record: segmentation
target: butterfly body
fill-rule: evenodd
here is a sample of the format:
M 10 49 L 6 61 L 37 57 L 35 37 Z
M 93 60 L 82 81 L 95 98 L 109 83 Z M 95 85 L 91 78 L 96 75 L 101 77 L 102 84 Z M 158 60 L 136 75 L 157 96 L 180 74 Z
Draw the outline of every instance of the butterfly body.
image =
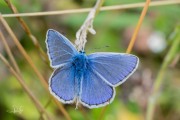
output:
M 87 67 L 86 69 L 86 67 L 88 63 L 87 58 L 85 54 L 85 52 L 81 52 L 81 50 L 79 53 L 75 55 L 72 59 L 72 65 L 74 72 L 73 70 L 75 77 L 74 75 L 75 81 L 75 87 L 76 85 L 75 90 L 75 95 L 76 99 L 78 99 L 80 94 L 80 88 L 81 84 L 82 80 L 81 82 L 83 76 L 86 72 Z
M 58 100 L 64 103 L 73 103 L 76 101 L 76 105 L 79 103 L 89 108 L 95 108 L 107 105 L 113 101 L 115 94 L 115 87 L 121 84 L 126 81 L 129 76 L 135 71 L 138 65 L 139 60 L 136 56 L 129 54 L 116 53 L 108 52 L 92 53 L 94 54 L 86 55 L 83 51 L 78 52 L 72 43 L 65 37 L 56 31 L 54 30 L 48 30 L 47 34 L 46 43 L 47 46 L 49 59 L 50 59 L 51 67 L 55 68 L 55 70 L 51 76 L 49 80 L 49 87 L 51 94 L 55 96 Z

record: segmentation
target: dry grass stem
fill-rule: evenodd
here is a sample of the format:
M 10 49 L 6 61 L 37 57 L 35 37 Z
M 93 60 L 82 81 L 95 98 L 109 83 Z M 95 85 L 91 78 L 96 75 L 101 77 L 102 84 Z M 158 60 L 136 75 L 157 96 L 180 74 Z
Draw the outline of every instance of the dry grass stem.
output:
M 28 17 L 32 16 L 30 17 L 40 16 L 55 15 L 71 14 L 81 13 L 88 12 L 93 8 L 84 8 L 82 9 L 76 9 L 68 10 L 54 11 L 40 12 L 30 13 L 26 13 L 10 14 L 4 14 L 1 16 L 6 17 Z M 143 2 L 141 3 L 137 3 L 124 5 L 120 5 L 106 6 L 100 8 L 100 11 L 104 11 L 117 10 L 121 10 L 128 9 L 137 8 L 144 7 L 145 3 Z M 170 5 L 176 4 L 180 4 L 180 0 L 164 0 L 162 1 L 152 1 L 150 4 L 151 7 L 155 6 Z
M 41 74 L 34 64 L 29 56 L 26 52 L 24 48 L 22 46 L 17 38 L 7 23 L 1 15 L 0 14 L 0 19 L 3 25 L 8 32 L 12 38 L 12 39 L 18 48 L 21 53 L 25 58 L 32 68 L 39 78 L 41 82 L 48 92 L 48 86 L 46 81 Z
M 24 30 L 26 33 L 30 38 L 35 46 L 38 50 L 40 54 L 43 59 L 43 61 L 44 59 L 46 63 L 49 64 L 47 55 L 43 50 L 40 45 L 37 39 L 31 32 L 28 26 L 22 18 L 18 16 L 19 17 L 16 17 Z M 18 11 L 14 5 L 9 1 L 11 0 L 4 0 L 15 15 L 16 13 L 17 15 Z
M 146 3 L 143 9 L 140 17 L 137 25 L 134 32 L 133 31 L 133 35 L 128 46 L 126 53 L 130 53 L 131 52 L 134 45 L 135 41 L 137 37 L 137 35 L 139 31 L 142 24 L 144 18 L 147 12 L 149 5 L 151 1 L 152 0 L 146 0 Z
M 20 74 L 21 73 L 19 68 L 17 64 L 11 51 L 8 45 L 8 43 L 7 43 L 5 38 L 3 34 L 2 33 L 1 31 L 0 33 L 0 37 L 2 41 L 2 42 L 4 45 L 6 51 L 14 67 L 18 74 Z
M 85 45 L 87 41 L 86 39 L 87 35 L 88 31 L 89 32 L 93 34 L 95 34 L 95 30 L 93 28 L 93 22 L 96 15 L 99 11 L 101 6 L 102 6 L 102 5 L 104 1 L 105 0 L 97 0 L 96 4 L 95 5 L 91 10 L 88 15 L 86 19 L 80 28 L 76 33 L 76 39 L 75 44 L 78 51 L 84 51 Z
M 20 70 L 18 66 L 12 53 L 8 45 L 8 44 L 5 39 L 4 34 L 3 36 L 2 32 L 0 32 L 0 37 L 2 41 L 2 42 L 4 45 L 6 51 L 15 69 L 16 72 L 18 72 L 14 74 L 17 74 L 19 77 L 20 78 L 23 80 Z M 34 97 L 29 95 L 33 94 L 32 95 L 34 94 L 30 93 L 27 93 L 31 98 L 31 99 L 35 98 L 33 101 L 34 102 L 34 101 L 38 101 L 37 97 L 36 99 L 34 95 Z M 43 116 L 44 112 L 43 112 L 45 109 L 43 108 L 44 109 L 42 112 L 42 110 L 40 111 L 39 111 L 41 116 Z M 37 102 L 33 104 L 35 104 L 36 107 L 40 107 L 36 105 L 40 103 L 41 102 Z M 30 91 L 28 87 L 26 88 L 28 89 L 28 90 L 24 92 Z M 7 59 L 6 62 L 9 66 L 11 64 L 7 63 Z M 25 83 L 20 83 L 23 84 L 25 85 L 23 86 L 26 86 Z M 22 85 L 21 86 L 25 89 Z M 4 57 L 0 58 L 3 59 L 3 58 Z
M 23 76 L 18 75 L 18 74 L 11 66 L 8 61 L 4 58 L 2 54 L 0 52 L 0 58 L 9 69 L 9 70 L 17 79 L 20 84 L 24 90 L 28 95 L 35 105 L 37 109 L 39 112 L 40 113 L 44 113 L 47 117 L 49 120 L 50 120 L 50 116 L 48 114 L 39 101 L 33 94 L 26 84 L 25 83 L 22 77 Z
M 14 71 L 18 72 L 17 73 L 11 72 L 17 75 L 16 76 L 18 75 L 21 80 L 23 80 L 22 82 L 17 79 L 20 83 L 20 84 L 24 84 L 22 85 L 21 85 L 24 90 L 26 87 L 27 91 L 26 89 L 25 92 L 29 92 L 30 90 L 25 83 L 22 76 L 19 68 L 11 51 L 8 45 L 8 44 L 5 39 L 4 34 L 3 36 L 2 32 L 0 32 L 0 37 L 7 53 L 10 58 L 11 61 L 15 69 Z M 38 108 L 40 109 L 38 109 L 41 116 L 43 116 L 45 110 L 40 103 L 36 97 L 31 93 L 27 93 L 32 100 L 36 107 Z M 5 62 L 3 63 L 8 63 L 5 65 L 9 66 L 10 66 L 10 65 L 7 60 L 4 60 L 6 59 L 2 57 L 2 56 L 1 54 L 1 59 Z M 35 100 L 35 104 L 34 102 Z
M 103 118 L 108 107 L 109 106 L 105 106 L 101 111 L 100 115 L 99 116 L 98 120 L 103 120 Z

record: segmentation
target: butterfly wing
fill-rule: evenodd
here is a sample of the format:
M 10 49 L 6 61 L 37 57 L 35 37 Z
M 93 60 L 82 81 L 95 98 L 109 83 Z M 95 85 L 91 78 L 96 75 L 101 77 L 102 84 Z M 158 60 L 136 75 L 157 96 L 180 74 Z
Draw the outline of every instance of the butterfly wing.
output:
M 88 55 L 88 59 L 89 63 L 93 70 L 97 72 L 98 76 L 99 76 L 110 85 L 115 87 L 121 84 L 126 81 L 126 80 L 136 69 L 138 65 L 139 61 L 138 57 L 135 56 L 130 54 L 111 53 L 105 53 L 101 52 L 103 53 L 96 53 Z
M 68 39 L 58 32 L 54 30 L 50 29 L 51 30 L 48 30 L 46 37 L 46 41 L 47 51 L 49 58 L 51 62 L 50 63 L 53 68 L 57 68 L 70 61 L 72 57 L 78 53 L 75 48 L 74 46 Z
M 51 77 L 50 78 L 49 83 L 49 87 L 51 94 L 52 94 L 60 101 L 64 103 L 73 103 L 75 99 L 75 90 L 74 92 L 75 86 L 75 81 L 74 77 L 75 79 L 74 66 L 73 68 L 71 64 L 67 64 L 55 70 Z
M 81 83 L 80 98 L 80 102 L 85 106 L 89 108 L 95 108 L 99 107 L 104 106 L 112 102 L 114 98 L 115 92 L 114 88 L 113 87 L 109 85 L 104 81 L 94 72 L 90 66 L 87 66 L 88 68 L 84 75 L 82 80 Z

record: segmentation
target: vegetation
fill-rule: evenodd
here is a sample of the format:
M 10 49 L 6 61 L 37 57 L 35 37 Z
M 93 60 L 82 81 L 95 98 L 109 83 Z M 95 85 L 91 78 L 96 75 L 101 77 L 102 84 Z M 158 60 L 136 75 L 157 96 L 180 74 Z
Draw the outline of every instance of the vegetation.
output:
M 167 1 L 157 1 L 161 4 L 155 6 L 150 5 L 137 36 L 135 36 L 136 40 L 132 50 L 128 51 L 136 55 L 140 58 L 140 64 L 138 70 L 123 84 L 117 87 L 115 100 L 111 104 L 106 107 L 94 109 L 88 109 L 82 106 L 75 110 L 75 104 L 67 105 L 62 104 L 49 94 L 48 85 L 48 80 L 53 70 L 49 65 L 49 61 L 47 57 L 45 41 L 46 33 L 48 29 L 54 29 L 62 33 L 74 43 L 77 31 L 86 19 L 88 12 L 74 13 L 70 12 L 57 15 L 52 15 L 36 16 L 38 11 L 42 11 L 71 10 L 86 8 L 92 8 L 96 2 L 95 0 L 53 0 L 49 1 L 25 0 L 1 0 L 0 3 L 0 75 L 0 89 L 1 93 L 0 100 L 0 120 L 32 120 L 36 119 L 69 120 L 121 120 L 179 120 L 180 118 L 180 69 L 180 23 L 179 14 L 180 16 L 179 0 L 172 0 L 165 5 L 160 5 Z M 88 34 L 85 50 L 87 54 L 100 51 L 105 52 L 126 52 L 142 11 L 143 7 L 138 7 L 130 8 L 131 4 L 145 2 L 144 0 L 104 0 L 103 6 L 127 5 L 127 9 L 122 8 L 115 10 L 110 10 L 99 12 L 94 19 L 93 27 L 96 31 L 96 35 Z M 14 17 L 7 17 L 8 14 L 19 13 L 29 13 L 34 12 L 34 16 Z M 157 2 L 152 1 L 153 4 Z

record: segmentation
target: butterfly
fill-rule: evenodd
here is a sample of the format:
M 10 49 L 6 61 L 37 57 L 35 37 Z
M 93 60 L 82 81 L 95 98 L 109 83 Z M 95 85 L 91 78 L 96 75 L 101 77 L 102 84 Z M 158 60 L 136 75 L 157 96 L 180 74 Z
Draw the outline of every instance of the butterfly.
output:
M 139 60 L 135 55 L 128 54 L 122 53 L 104 52 L 100 52 L 89 54 L 91 55 L 86 55 L 84 51 L 77 51 L 74 45 L 64 36 L 58 32 L 52 29 L 47 30 L 46 40 L 47 52 L 50 62 L 51 67 L 55 69 L 51 76 L 49 80 L 49 89 L 52 95 L 54 95 L 57 99 L 63 103 L 68 104 L 76 102 L 76 108 L 79 102 L 84 106 L 91 108 L 96 108 L 104 106 L 112 102 L 115 96 L 115 87 L 121 84 L 126 81 L 128 77 L 134 73 L 138 66 Z

